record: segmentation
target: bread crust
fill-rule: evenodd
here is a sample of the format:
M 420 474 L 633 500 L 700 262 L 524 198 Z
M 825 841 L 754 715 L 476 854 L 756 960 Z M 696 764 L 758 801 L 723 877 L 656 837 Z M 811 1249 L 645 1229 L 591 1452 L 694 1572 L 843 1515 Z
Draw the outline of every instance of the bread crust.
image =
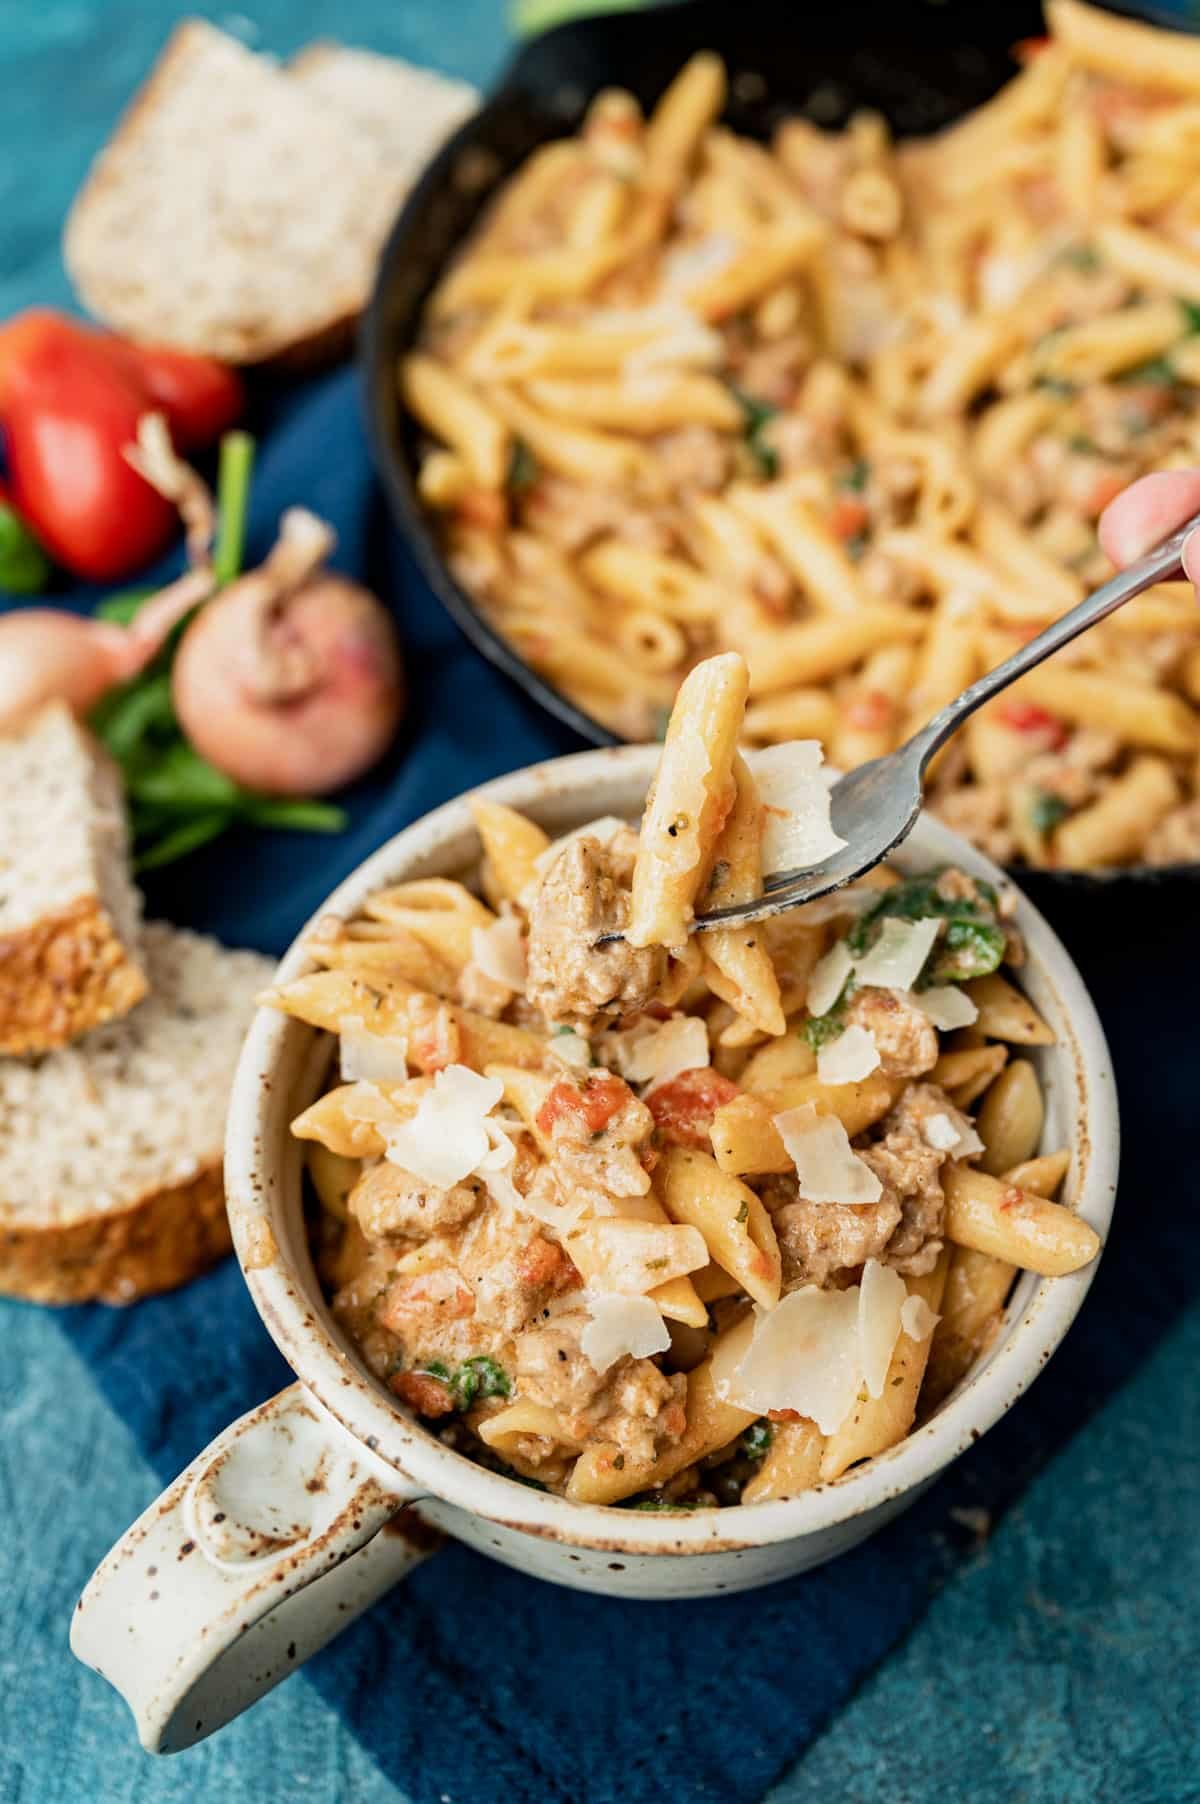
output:
M 125 108 L 104 147 L 100 150 L 69 210 L 63 233 L 63 257 L 76 289 L 90 311 L 114 329 L 136 341 L 164 342 L 164 333 L 155 326 L 153 305 L 141 301 L 131 306 L 113 286 L 92 226 L 91 211 L 125 180 L 123 160 L 127 146 L 138 141 L 145 123 L 161 105 L 169 108 L 175 82 L 187 79 L 193 55 L 201 54 L 219 29 L 202 20 L 186 18 L 173 29 L 155 65 Z M 262 317 L 167 336 L 176 347 L 240 366 L 262 365 L 284 373 L 302 373 L 338 360 L 352 346 L 354 329 L 369 296 L 370 273 L 358 281 L 334 273 L 313 327 L 297 337 Z M 124 246 L 119 253 L 126 258 L 137 253 Z
M 91 1301 L 122 1304 L 177 1287 L 204 1271 L 230 1251 L 232 1243 L 225 1205 L 221 1161 L 215 1158 L 189 1181 L 145 1194 L 120 1210 L 61 1224 L 26 1226 L 16 1218 L 5 1219 L 5 1206 L 0 1202 L 0 1293 L 39 1303 L 63 1305 Z
M 128 1013 L 147 993 L 147 981 L 99 898 L 91 894 L 46 915 L 21 930 L 0 937 L 0 1054 L 16 1054 L 47 1051 L 66 1045 L 87 1030 Z

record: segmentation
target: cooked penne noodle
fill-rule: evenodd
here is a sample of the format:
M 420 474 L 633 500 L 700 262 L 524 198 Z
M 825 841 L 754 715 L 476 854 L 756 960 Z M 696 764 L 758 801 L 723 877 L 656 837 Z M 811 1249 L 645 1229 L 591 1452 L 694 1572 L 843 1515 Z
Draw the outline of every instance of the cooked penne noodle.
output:
M 819 1483 L 824 1439 L 814 1423 L 806 1419 L 795 1421 L 781 1421 L 774 1424 L 771 1444 L 756 1475 L 749 1480 L 742 1491 L 742 1503 L 754 1503 L 797 1495 Z
M 854 1464 L 888 1450 L 908 1434 L 916 1414 L 917 1403 L 930 1352 L 931 1336 L 915 1339 L 902 1329 L 894 1349 L 880 1397 L 875 1398 L 863 1390 L 846 1420 L 826 1441 L 819 1467 L 821 1481 L 839 1478 Z M 948 1249 L 943 1249 L 930 1273 L 905 1280 L 909 1296 L 919 1298 L 935 1315 L 940 1309 L 950 1257 Z
M 1095 1231 L 1072 1210 L 967 1166 L 954 1165 L 945 1172 L 946 1234 L 956 1245 L 967 1246 L 1047 1276 L 1059 1276 L 1077 1270 L 1096 1256 L 1100 1243 Z

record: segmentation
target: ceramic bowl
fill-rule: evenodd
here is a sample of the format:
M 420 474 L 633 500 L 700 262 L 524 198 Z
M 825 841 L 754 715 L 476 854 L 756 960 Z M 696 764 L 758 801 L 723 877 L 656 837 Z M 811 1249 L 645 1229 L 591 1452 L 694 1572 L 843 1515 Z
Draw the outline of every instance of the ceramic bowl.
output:
M 314 1271 L 303 1216 L 300 1149 L 288 1125 L 323 1085 L 331 1053 L 330 1037 L 265 1008 L 254 1018 L 235 1080 L 227 1142 L 227 1190 L 236 1251 L 255 1305 L 298 1382 L 220 1436 L 141 1519 L 97 1571 L 77 1613 L 72 1645 L 127 1695 L 146 1746 L 165 1751 L 201 1738 L 276 1682 L 420 1558 L 429 1524 L 532 1576 L 632 1599 L 690 1598 L 766 1584 L 831 1559 L 889 1521 L 1016 1402 L 1051 1356 L 1083 1301 L 1096 1265 L 1063 1278 L 1020 1277 L 993 1346 L 931 1418 L 893 1450 L 794 1499 L 675 1515 L 578 1504 L 498 1475 L 449 1448 L 411 1417 L 365 1366 L 333 1320 Z M 1066 950 L 1031 903 L 1019 896 L 1016 917 L 1029 951 L 1021 982 L 1058 1037 L 1055 1046 L 1032 1050 L 1046 1093 L 1045 1145 L 1072 1149 L 1065 1196 L 1104 1237 L 1112 1213 L 1117 1169 L 1117 1109 L 1108 1052 L 1095 1011 Z M 526 812 L 555 835 L 603 813 L 638 817 L 660 748 L 624 746 L 564 757 L 499 780 L 481 792 Z M 381 886 L 428 875 L 470 876 L 480 852 L 468 805 L 462 798 L 434 812 L 387 843 L 338 888 L 320 912 L 350 918 Z M 924 817 L 895 861 L 909 870 L 949 862 L 997 883 L 1005 880 L 991 863 L 938 823 Z M 282 962 L 282 981 L 312 969 L 301 935 Z

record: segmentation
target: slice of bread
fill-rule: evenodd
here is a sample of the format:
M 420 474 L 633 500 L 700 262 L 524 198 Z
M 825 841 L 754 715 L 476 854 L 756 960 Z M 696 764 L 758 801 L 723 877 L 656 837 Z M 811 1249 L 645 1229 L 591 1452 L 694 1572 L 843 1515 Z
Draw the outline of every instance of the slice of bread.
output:
M 479 105 L 479 92 L 466 82 L 447 78 L 397 58 L 317 40 L 288 63 L 288 74 L 311 95 L 349 119 L 369 143 L 376 159 L 379 178 L 390 187 L 394 212 L 436 149 Z
M 64 258 L 81 297 L 100 320 L 133 338 L 167 343 L 240 364 L 313 361 L 344 343 L 369 294 L 378 254 L 405 183 L 394 180 L 386 164 L 398 141 L 411 148 L 406 168 L 432 150 L 439 127 L 422 125 L 427 91 L 414 83 L 439 81 L 406 69 L 390 83 L 375 66 L 381 59 L 333 68 L 326 54 L 299 79 L 201 20 L 178 25 L 147 82 L 134 98 L 74 202 L 64 233 Z M 361 128 L 329 91 L 356 88 L 361 77 L 371 89 L 362 102 L 372 123 Z M 386 122 L 387 109 L 398 104 L 406 114 L 405 128 Z
M 128 875 L 127 833 L 120 773 L 63 704 L 42 709 L 20 733 L 0 739 L 0 1053 L 21 1053 L 59 1048 L 94 1026 L 127 1013 L 145 994 L 146 981 L 137 952 L 141 900 Z
M 259 992 L 271 978 L 272 962 L 254 953 L 227 951 L 212 940 L 156 922 L 145 927 L 142 942 L 151 993 L 132 1013 L 39 1060 L 0 1060 L 0 1292 L 46 1303 L 123 1302 L 176 1286 L 207 1267 L 230 1247 L 222 1183 L 223 1134 L 235 1062 Z

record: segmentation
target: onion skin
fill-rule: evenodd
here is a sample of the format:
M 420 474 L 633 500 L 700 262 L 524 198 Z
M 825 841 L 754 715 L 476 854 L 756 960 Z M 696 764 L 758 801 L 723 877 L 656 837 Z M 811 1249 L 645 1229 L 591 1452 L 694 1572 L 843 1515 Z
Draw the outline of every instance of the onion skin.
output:
M 262 570 L 221 590 L 196 617 L 181 641 L 173 667 L 172 696 L 179 723 L 197 751 L 232 779 L 262 795 L 319 796 L 347 785 L 376 763 L 391 742 L 403 713 L 405 696 L 402 663 L 391 617 L 374 595 L 343 576 L 324 571 L 278 599 L 264 595 Z

